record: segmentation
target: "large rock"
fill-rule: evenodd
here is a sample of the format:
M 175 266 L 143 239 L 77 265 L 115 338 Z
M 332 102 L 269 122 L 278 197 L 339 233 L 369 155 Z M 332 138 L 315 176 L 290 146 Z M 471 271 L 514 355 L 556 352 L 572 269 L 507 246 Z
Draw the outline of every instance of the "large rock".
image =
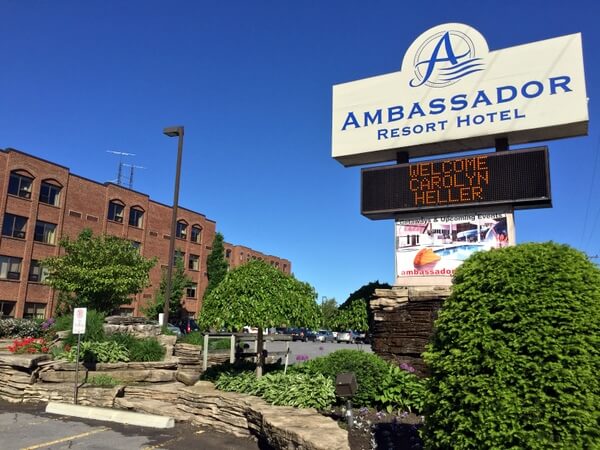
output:
M 79 380 L 83 382 L 91 377 L 104 376 L 110 377 L 122 383 L 141 382 L 150 382 L 154 383 L 161 382 L 170 382 L 175 381 L 176 372 L 172 370 L 149 369 L 143 370 L 128 369 L 130 370 L 115 370 L 105 371 L 101 370 L 89 371 L 85 370 L 79 373 Z M 63 370 L 59 371 L 55 370 L 42 371 L 38 374 L 40 381 L 47 383 L 61 383 L 70 381 L 74 383 L 76 376 L 76 372 Z
M 38 383 L 28 387 L 24 393 L 23 401 L 27 403 L 48 402 L 73 403 L 74 395 L 74 383 L 54 383 L 50 384 Z M 107 407 L 113 407 L 116 398 L 122 396 L 123 386 L 119 386 L 108 388 L 104 388 L 88 386 L 83 386 L 78 388 L 78 404 L 86 406 Z
M 48 360 L 51 358 L 50 355 L 41 353 L 35 354 L 8 354 L 2 353 L 0 356 L 0 365 L 4 365 L 9 366 L 18 367 L 26 369 L 32 369 L 36 367 L 40 362 Z
M 394 287 L 390 289 L 376 289 L 374 298 L 369 303 L 371 318 L 372 348 L 375 353 L 387 360 L 398 364 L 407 363 L 413 366 L 420 375 L 427 375 L 427 370 L 421 356 L 430 340 L 433 333 L 433 325 L 444 300 L 450 295 L 450 287 L 442 286 L 433 286 L 429 287 Z
M 347 432 L 339 427 L 336 422 L 319 414 L 315 409 L 301 409 L 268 405 L 264 400 L 249 395 L 219 391 L 210 382 L 200 381 L 193 386 L 181 389 L 179 395 L 179 408 L 191 414 L 194 423 L 243 437 L 258 436 L 275 448 L 282 449 L 315 450 L 349 450 Z

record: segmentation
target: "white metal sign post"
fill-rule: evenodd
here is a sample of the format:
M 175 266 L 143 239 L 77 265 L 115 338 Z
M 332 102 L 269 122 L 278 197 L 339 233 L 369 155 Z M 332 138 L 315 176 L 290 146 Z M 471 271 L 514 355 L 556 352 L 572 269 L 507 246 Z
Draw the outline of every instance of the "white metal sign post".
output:
M 75 308 L 73 314 L 73 322 L 72 333 L 78 335 L 76 355 L 76 371 L 74 389 L 74 404 L 77 404 L 78 384 L 79 359 L 80 351 L 80 343 L 81 335 L 85 333 L 86 326 L 86 322 L 87 308 Z

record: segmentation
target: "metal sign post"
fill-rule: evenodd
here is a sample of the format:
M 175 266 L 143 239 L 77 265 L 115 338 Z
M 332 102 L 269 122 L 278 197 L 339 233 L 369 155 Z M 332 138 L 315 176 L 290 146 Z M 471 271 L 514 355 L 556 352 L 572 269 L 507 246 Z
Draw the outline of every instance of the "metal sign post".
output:
M 74 389 L 74 404 L 77 405 L 78 385 L 79 359 L 80 351 L 80 347 L 81 335 L 85 333 L 86 323 L 87 308 L 75 308 L 73 315 L 73 321 L 72 334 L 78 334 L 76 357 L 76 369 Z

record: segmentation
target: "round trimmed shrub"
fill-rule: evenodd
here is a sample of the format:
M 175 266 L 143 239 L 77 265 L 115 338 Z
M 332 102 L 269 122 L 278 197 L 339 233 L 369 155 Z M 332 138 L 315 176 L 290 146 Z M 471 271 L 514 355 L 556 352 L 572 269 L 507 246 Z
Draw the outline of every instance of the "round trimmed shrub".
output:
M 426 447 L 432 449 L 472 449 L 491 448 L 514 449 L 600 449 L 600 270 L 589 261 L 585 255 L 565 245 L 545 243 L 523 245 L 474 254 L 456 271 L 453 292 L 440 311 L 433 340 L 424 356 L 431 371 L 425 398 L 423 436 Z
M 388 364 L 381 358 L 377 355 L 356 350 L 338 350 L 326 356 L 315 358 L 297 366 L 294 366 L 292 370 L 315 375 L 320 374 L 335 381 L 336 376 L 340 373 L 347 372 L 353 372 L 356 377 L 358 388 L 356 393 L 352 398 L 352 403 L 356 406 L 373 406 L 377 403 L 376 398 L 380 391 L 379 389 L 388 372 Z

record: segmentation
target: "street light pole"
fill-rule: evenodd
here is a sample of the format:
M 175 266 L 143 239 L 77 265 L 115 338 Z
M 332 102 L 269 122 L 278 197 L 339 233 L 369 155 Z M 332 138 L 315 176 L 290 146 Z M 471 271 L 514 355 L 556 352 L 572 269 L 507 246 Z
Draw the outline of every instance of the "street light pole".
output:
M 165 298 L 163 320 L 163 325 L 167 326 L 169 318 L 169 306 L 171 291 L 174 256 L 175 239 L 178 208 L 178 203 L 180 180 L 184 127 L 182 126 L 175 126 L 171 127 L 167 127 L 163 131 L 164 134 L 170 137 L 178 136 L 178 147 L 174 195 L 172 210 L 171 232 L 170 234 L 168 260 Z

